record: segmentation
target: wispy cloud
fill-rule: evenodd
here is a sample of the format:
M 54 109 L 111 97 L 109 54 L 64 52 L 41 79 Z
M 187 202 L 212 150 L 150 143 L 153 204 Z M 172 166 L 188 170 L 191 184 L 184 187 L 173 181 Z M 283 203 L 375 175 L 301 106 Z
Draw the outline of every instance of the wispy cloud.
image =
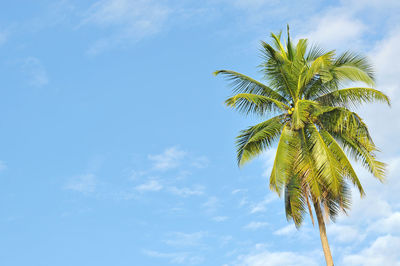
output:
M 141 184 L 135 187 L 135 189 L 142 192 L 149 191 L 158 191 L 162 189 L 164 187 L 156 180 L 149 180 L 148 182 Z
M 49 78 L 47 72 L 45 68 L 39 59 L 35 57 L 29 57 L 24 60 L 24 61 L 22 65 L 22 71 L 26 74 L 28 81 L 28 82 L 31 86 L 38 87 L 42 87 L 48 84 L 49 82 Z
M 147 171 L 141 171 L 133 170 L 129 170 L 129 178 L 132 182 L 133 181 L 140 179 L 140 178 L 145 176 L 147 173 Z
M 97 54 L 113 47 L 122 45 L 128 42 L 134 42 L 156 33 L 160 31 L 171 12 L 170 7 L 162 4 L 158 1 L 148 0 L 102 0 L 95 3 L 85 12 L 85 16 L 81 23 L 81 27 L 90 25 L 98 27 L 102 29 L 112 29 L 110 35 L 96 41 L 88 50 L 88 54 Z
M 207 201 L 202 204 L 202 206 L 205 210 L 205 211 L 209 213 L 213 213 L 216 212 L 221 203 L 220 202 L 218 198 L 214 196 L 210 196 Z
M 251 207 L 250 213 L 254 214 L 255 213 L 262 212 L 266 211 L 267 207 L 267 205 L 271 203 L 271 202 L 275 200 L 275 195 L 267 195 L 262 201 L 252 204 Z
M 249 190 L 247 189 L 234 189 L 234 191 L 233 189 L 231 193 L 234 195 L 240 193 L 246 192 Z
M 152 250 L 144 250 L 143 253 L 148 256 L 150 257 L 157 258 L 168 259 L 170 263 L 176 264 L 193 265 L 199 264 L 203 262 L 204 258 L 201 256 L 194 255 L 190 253 L 184 252 L 179 252 L 175 253 L 171 252 L 170 253 L 154 251 Z
M 78 176 L 73 178 L 66 184 L 65 189 L 71 190 L 86 194 L 94 192 L 96 188 L 97 184 L 97 180 L 95 175 L 88 173 L 90 174 L 86 174 Z
M 192 162 L 192 166 L 196 167 L 197 168 L 203 168 L 207 167 L 209 163 L 209 159 L 205 156 L 201 156 L 201 157 L 194 158 Z
M 203 195 L 204 193 L 204 187 L 202 186 L 195 186 L 191 188 L 187 187 L 180 188 L 173 186 L 168 188 L 169 192 L 170 192 L 175 195 L 177 195 L 183 197 Z
M 244 229 L 251 230 L 255 230 L 267 227 L 268 225 L 268 223 L 266 222 L 259 222 L 253 221 L 249 223 L 245 226 L 244 225 Z
M 181 150 L 176 147 L 172 147 L 167 149 L 163 152 L 163 153 L 155 155 L 149 155 L 148 157 L 152 162 L 153 160 L 153 165 L 154 169 L 161 170 L 166 170 L 178 167 L 180 164 L 182 159 L 186 156 L 186 152 Z
M 294 233 L 295 231 L 296 233 L 296 229 L 294 225 L 295 224 L 290 224 L 286 226 L 275 231 L 274 234 L 277 235 L 290 235 Z
M 204 237 L 208 235 L 208 232 L 204 232 L 200 231 L 202 232 L 189 233 L 177 232 L 169 233 L 166 240 L 164 242 L 169 245 L 174 246 L 196 246 L 200 245 Z

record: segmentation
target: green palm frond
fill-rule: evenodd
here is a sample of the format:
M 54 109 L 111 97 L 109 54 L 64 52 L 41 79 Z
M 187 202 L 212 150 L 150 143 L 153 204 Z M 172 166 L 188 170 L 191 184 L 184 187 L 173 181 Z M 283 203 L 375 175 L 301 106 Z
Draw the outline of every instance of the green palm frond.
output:
M 338 162 L 340 163 L 342 172 L 340 173 L 344 176 L 345 176 L 350 179 L 353 184 L 357 187 L 362 197 L 365 193 L 362 186 L 360 181 L 357 176 L 357 175 L 352 166 L 341 146 L 339 144 L 327 131 L 323 130 L 321 130 L 321 135 L 326 143 L 327 143 L 331 151 L 335 156 Z
M 318 58 L 319 57 L 326 53 L 326 51 L 321 47 L 315 44 L 313 44 L 307 52 L 305 57 L 306 61 L 307 62 L 311 62 Z
M 315 99 L 315 101 L 319 102 L 323 105 L 332 106 L 340 106 L 347 107 L 350 105 L 356 107 L 362 103 L 381 102 L 388 104 L 390 107 L 390 101 L 389 97 L 380 91 L 372 88 L 353 87 L 355 88 L 347 88 L 338 90 L 322 95 Z
M 344 134 L 355 138 L 366 137 L 372 142 L 372 138 L 371 137 L 367 126 L 359 115 L 343 107 L 325 107 L 319 109 L 320 112 L 316 113 L 319 122 L 323 127 L 326 130 L 331 133 L 340 134 Z
M 271 37 L 273 41 L 273 43 L 276 49 L 280 51 L 281 56 L 285 59 L 288 59 L 286 52 L 283 45 L 282 44 L 280 38 L 281 40 L 281 33 L 283 32 L 281 32 L 277 35 L 276 35 L 273 33 L 271 33 Z
M 238 164 L 240 167 L 270 147 L 280 134 L 284 125 L 283 122 L 285 116 L 281 116 L 277 116 L 249 128 L 241 131 L 241 134 L 237 138 L 236 145 L 237 143 L 237 158 Z
M 308 40 L 306 39 L 300 39 L 297 44 L 296 47 L 296 57 L 301 60 L 305 60 L 304 56 L 305 56 L 307 50 L 308 44 Z
M 310 140 L 313 146 L 311 151 L 318 171 L 318 179 L 325 183 L 335 196 L 340 192 L 340 185 L 344 179 L 340 174 L 341 170 L 341 166 L 339 161 L 335 157 L 328 145 L 324 140 L 317 128 L 312 122 L 308 128 L 310 135 Z
M 248 93 L 240 93 L 227 99 L 225 102 L 226 105 L 246 114 L 255 113 L 260 115 L 264 115 L 268 112 L 272 113 L 285 111 L 289 108 L 287 105 L 275 99 L 260 95 Z
M 293 132 L 285 125 L 282 130 L 279 140 L 273 165 L 270 178 L 270 189 L 276 192 L 280 197 L 281 193 L 281 189 L 288 179 L 292 174 L 290 170 L 291 170 L 294 164 L 295 152 L 296 152 L 291 142 L 293 142 Z
M 286 216 L 288 220 L 292 220 L 298 229 L 300 227 L 304 218 L 304 214 L 307 208 L 305 199 L 299 178 L 296 176 L 292 176 L 288 181 L 285 187 L 284 200 L 285 198 L 285 208 Z
M 323 69 L 330 67 L 331 63 L 332 65 L 333 57 L 335 52 L 334 51 L 330 51 L 315 59 L 311 64 L 309 68 L 300 75 L 298 81 L 298 90 L 301 94 L 302 92 L 301 88 L 304 88 L 316 75 L 320 76 L 326 73 L 324 72 L 327 72 Z
M 295 88 L 293 86 L 297 80 L 293 77 L 295 77 L 294 73 L 291 74 L 292 62 L 288 60 L 286 55 L 282 55 L 279 51 L 277 51 L 270 45 L 264 42 L 261 42 L 263 49 L 261 49 L 262 55 L 264 59 L 264 63 L 260 64 L 259 66 L 264 74 L 264 78 L 268 80 L 271 87 L 272 87 L 282 95 L 286 98 L 289 97 L 293 98 Z
M 350 209 L 351 203 L 351 191 L 347 184 L 344 181 L 341 185 L 340 192 L 338 195 L 334 195 L 328 190 L 326 191 L 326 195 L 322 200 L 322 204 L 327 213 L 326 213 L 333 222 L 336 218 L 340 212 L 348 213 L 346 212 Z
M 272 89 L 266 85 L 247 76 L 243 74 L 234 71 L 226 70 L 219 70 L 214 72 L 214 75 L 224 75 L 227 79 L 231 81 L 231 87 L 233 87 L 233 93 L 246 93 L 257 94 L 261 95 L 275 99 L 279 101 L 286 102 L 286 99 L 277 92 Z
M 342 142 L 344 147 L 348 151 L 349 155 L 357 161 L 361 161 L 362 165 L 376 178 L 382 182 L 385 180 L 386 172 L 386 164 L 377 160 L 375 153 L 377 150 L 374 144 L 369 141 L 367 137 L 357 138 L 359 139 L 343 134 L 334 134 L 335 138 Z
M 298 159 L 295 166 L 295 173 L 300 176 L 307 185 L 309 192 L 315 198 L 321 197 L 323 188 L 323 182 L 320 177 L 316 164 L 315 160 L 312 153 L 312 149 L 315 144 L 310 141 L 309 134 L 305 128 L 299 129 L 300 141 L 299 154 Z
M 355 66 L 349 65 L 341 65 L 341 66 L 333 68 L 332 70 L 333 74 L 337 80 L 343 83 L 346 82 L 362 82 L 370 86 L 374 86 L 375 84 L 374 80 L 365 72 L 361 69 Z
M 292 61 L 294 60 L 295 52 L 294 47 L 293 49 L 292 42 L 290 36 L 290 32 L 289 25 L 287 25 L 287 42 L 286 46 L 287 54 L 289 60 Z
M 320 107 L 319 103 L 314 101 L 308 100 L 298 100 L 295 104 L 293 113 L 292 114 L 292 118 L 291 120 L 292 124 L 292 128 L 296 130 L 303 128 L 308 121 L 310 121 L 310 114 L 317 110 L 321 108 Z
M 334 63 L 334 65 L 338 67 L 341 66 L 352 66 L 361 70 L 367 74 L 372 80 L 375 80 L 373 67 L 370 63 L 367 58 L 357 53 L 356 53 L 349 51 L 345 51 L 337 57 Z

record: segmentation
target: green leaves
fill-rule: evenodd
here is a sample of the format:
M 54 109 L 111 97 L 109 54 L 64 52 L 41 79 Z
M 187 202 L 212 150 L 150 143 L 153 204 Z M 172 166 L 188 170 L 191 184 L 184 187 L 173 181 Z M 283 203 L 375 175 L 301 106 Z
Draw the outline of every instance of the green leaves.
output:
M 293 129 L 297 130 L 302 128 L 309 122 L 311 122 L 311 115 L 316 111 L 320 109 L 319 103 L 313 101 L 307 100 L 298 100 L 295 104 L 293 112 L 291 121 L 292 129 Z
M 317 175 L 316 178 L 323 182 L 332 193 L 336 196 L 340 191 L 341 184 L 343 181 L 343 177 L 341 174 L 341 166 L 338 160 L 336 159 L 329 146 L 330 143 L 326 143 L 323 137 L 318 130 L 318 128 L 312 123 L 308 128 L 310 134 L 309 138 L 312 145 L 311 153 L 313 157 L 315 163 Z
M 290 144 L 293 140 L 293 132 L 286 126 L 284 126 L 281 134 L 279 140 L 271 174 L 270 179 L 270 189 L 275 191 L 279 195 L 281 194 L 281 190 L 283 186 L 287 181 L 289 176 L 293 175 L 291 170 L 293 169 L 294 155 L 293 157 L 294 151 L 294 147 Z
M 375 84 L 373 79 L 365 72 L 361 69 L 351 65 L 341 65 L 343 66 L 336 67 L 332 69 L 333 74 L 336 78 L 338 80 L 342 82 L 348 82 L 346 81 L 357 82 L 362 82 L 370 86 L 374 86 Z
M 334 63 L 334 65 L 338 67 L 343 66 L 351 66 L 358 69 L 362 71 L 368 75 L 370 79 L 374 80 L 374 73 L 372 65 L 369 62 L 366 57 L 363 56 L 357 53 L 352 52 L 348 51 L 345 51 L 345 52 L 339 55 L 336 59 Z
M 315 99 L 315 101 L 319 102 L 323 105 L 330 106 L 355 107 L 356 107 L 363 103 L 382 102 L 388 104 L 390 107 L 390 101 L 389 97 L 380 91 L 372 88 L 355 87 L 353 88 L 347 88 L 333 91 L 329 93 L 323 95 Z
M 350 179 L 353 184 L 357 187 L 360 193 L 360 195 L 364 195 L 365 193 L 356 173 L 342 148 L 339 144 L 327 131 L 321 130 L 321 134 L 324 140 L 328 145 L 332 153 L 338 162 L 341 166 L 341 172 L 340 174 Z
M 286 41 L 281 42 L 281 34 L 271 34 L 271 44 L 261 41 L 261 50 L 263 61 L 260 66 L 268 85 L 262 83 L 240 73 L 228 70 L 215 71 L 214 75 L 222 75 L 230 81 L 234 94 L 225 101 L 227 105 L 245 114 L 257 114 L 264 118 L 275 114 L 279 115 L 241 131 L 237 139 L 237 158 L 239 167 L 272 147 L 277 140 L 276 152 L 270 178 L 270 189 L 281 195 L 284 189 L 285 210 L 288 220 L 293 220 L 297 228 L 302 224 L 304 214 L 308 211 L 312 217 L 310 200 L 318 208 L 322 206 L 325 214 L 333 220 L 339 212 L 348 210 L 350 206 L 351 190 L 349 185 L 354 185 L 363 196 L 364 191 L 361 183 L 347 156 L 351 156 L 365 167 L 377 178 L 382 181 L 385 175 L 385 164 L 376 159 L 377 148 L 373 143 L 366 124 L 352 109 L 364 103 L 381 102 L 390 105 L 390 100 L 383 92 L 367 86 L 374 86 L 374 72 L 367 59 L 357 53 L 345 52 L 337 56 L 335 51 L 325 51 L 316 45 L 309 48 L 307 39 L 300 39 L 296 44 L 291 41 L 288 28 L 288 35 Z M 349 82 L 362 82 L 368 87 L 359 87 L 341 88 Z
M 237 155 L 238 165 L 241 166 L 253 158 L 260 154 L 268 148 L 270 148 L 273 143 L 280 134 L 284 125 L 283 120 L 284 116 L 280 115 L 282 116 L 277 116 L 266 121 L 241 131 L 241 134 L 237 138 L 236 145 L 237 143 Z
M 285 101 L 287 100 L 274 90 L 263 84 L 243 74 L 228 70 L 220 70 L 213 73 L 215 76 L 220 75 L 224 75 L 227 79 L 231 81 L 231 85 L 234 93 L 248 93 L 261 95 L 272 98 L 279 101 Z
M 275 99 L 260 95 L 248 93 L 239 93 L 232 97 L 228 98 L 225 102 L 226 106 L 232 107 L 246 114 L 253 113 L 260 114 L 258 115 L 263 115 L 268 112 L 276 112 L 283 111 L 289 108 L 287 105 Z
M 373 143 L 366 137 L 359 137 L 349 136 L 346 134 L 338 134 L 334 136 L 340 140 L 345 148 L 352 157 L 357 161 L 361 161 L 362 165 L 376 178 L 382 182 L 384 181 L 386 174 L 386 164 L 377 160 L 375 152 L 378 150 Z
M 308 68 L 306 64 L 307 70 L 302 72 L 298 79 L 298 90 L 300 94 L 303 91 L 302 88 L 305 88 L 308 83 L 317 75 L 321 77 L 325 77 L 326 75 L 326 69 L 330 67 L 332 63 L 334 54 L 335 53 L 334 51 L 330 51 L 318 57 L 314 60 L 312 62 L 309 68 Z
M 284 198 L 285 202 L 285 208 L 286 216 L 288 220 L 293 220 L 293 221 L 298 229 L 301 226 L 307 206 L 306 205 L 306 201 L 305 197 L 304 192 L 301 185 L 300 180 L 297 176 L 293 175 L 286 183 L 285 188 Z

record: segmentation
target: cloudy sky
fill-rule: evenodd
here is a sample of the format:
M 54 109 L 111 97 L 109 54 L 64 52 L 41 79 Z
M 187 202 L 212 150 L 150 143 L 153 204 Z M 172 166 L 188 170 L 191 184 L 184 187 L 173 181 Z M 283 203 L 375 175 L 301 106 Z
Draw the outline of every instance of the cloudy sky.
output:
M 9 266 L 132 265 L 215 265 L 228 266 L 323 265 L 324 261 L 317 228 L 313 228 L 308 218 L 299 232 L 285 219 L 283 201 L 268 190 L 267 179 L 274 153 L 270 151 L 242 169 L 236 167 L 234 140 L 239 130 L 257 122 L 254 118 L 244 117 L 224 107 L 223 100 L 231 94 L 226 82 L 211 75 L 216 69 L 231 69 L 259 78 L 259 40 L 267 40 L 270 32 L 277 32 L 290 23 L 293 38 L 306 37 L 328 49 L 359 51 L 369 56 L 377 69 L 377 87 L 391 96 L 393 106 L 374 105 L 358 110 L 366 120 L 381 151 L 380 158 L 389 164 L 389 175 L 385 184 L 381 184 L 360 168 L 360 177 L 365 185 L 366 197 L 361 200 L 355 193 L 351 213 L 328 225 L 328 234 L 336 265 L 400 265 L 400 144 L 398 140 L 400 128 L 400 52 L 400 1 L 357 0 L 337 1 L 220 0 L 186 1 L 150 0 L 52 1 L 48 0 L 28 1 L 3 1 L 0 10 L 0 135 L 0 264 Z

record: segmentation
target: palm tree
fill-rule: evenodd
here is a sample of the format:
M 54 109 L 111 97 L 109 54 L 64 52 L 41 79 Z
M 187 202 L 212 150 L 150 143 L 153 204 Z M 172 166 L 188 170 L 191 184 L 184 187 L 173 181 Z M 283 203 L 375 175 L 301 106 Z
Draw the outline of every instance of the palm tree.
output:
M 300 39 L 295 46 L 290 37 L 288 26 L 287 40 L 283 45 L 280 34 L 271 34 L 272 40 L 271 44 L 261 41 L 263 61 L 260 66 L 266 82 L 262 83 L 243 74 L 228 70 L 215 71 L 214 75 L 224 75 L 231 83 L 234 95 L 226 100 L 226 105 L 246 114 L 257 114 L 265 121 L 241 131 L 237 139 L 237 160 L 240 167 L 277 143 L 276 154 L 270 178 L 270 189 L 284 197 L 287 221 L 292 220 L 298 229 L 308 211 L 314 226 L 313 207 L 317 218 L 322 245 L 327 265 L 334 265 L 326 234 L 325 223 L 328 219 L 334 220 L 341 211 L 345 213 L 349 210 L 351 196 L 350 185 L 354 184 L 362 197 L 365 193 L 348 156 L 361 163 L 373 176 L 382 181 L 385 175 L 385 164 L 376 159 L 377 148 L 373 142 L 366 125 L 358 114 L 351 110 L 362 104 L 378 101 L 390 104 L 389 97 L 374 88 L 374 72 L 366 58 L 358 54 L 347 51 L 338 55 L 333 51 L 325 51 L 317 46 L 309 46 L 307 39 Z M 345 87 L 352 82 L 363 83 L 365 87 Z

